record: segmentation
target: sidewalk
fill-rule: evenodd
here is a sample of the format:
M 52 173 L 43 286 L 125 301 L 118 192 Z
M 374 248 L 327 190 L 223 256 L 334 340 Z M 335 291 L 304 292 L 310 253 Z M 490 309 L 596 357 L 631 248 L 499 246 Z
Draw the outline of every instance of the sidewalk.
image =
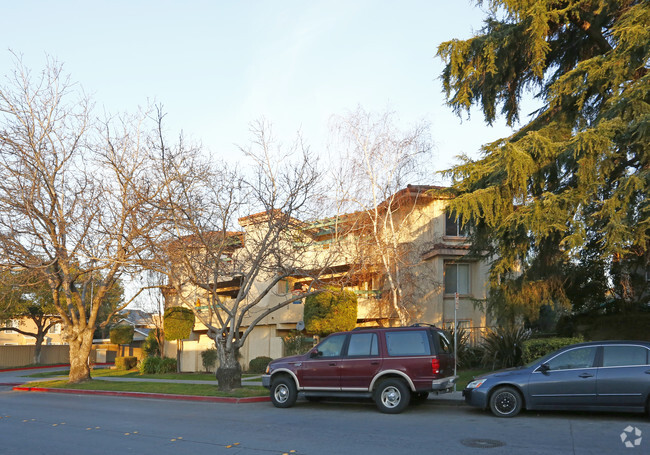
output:
M 19 391 L 32 391 L 77 394 L 132 397 L 192 401 L 238 403 L 270 401 L 269 397 L 234 398 L 226 397 L 211 397 L 134 392 L 116 392 L 64 389 L 47 389 L 30 387 L 29 382 L 43 382 L 44 378 L 36 379 L 26 377 L 34 373 L 34 368 L 28 369 L 4 371 L 0 372 L 0 386 L 10 386 Z M 110 377 L 97 377 L 92 380 L 127 382 L 151 382 L 168 383 L 217 385 L 217 381 L 195 380 L 149 379 Z M 460 391 L 443 394 L 430 394 L 426 404 L 449 405 L 461 405 L 465 402 Z M 242 378 L 242 385 L 262 385 L 261 376 Z M 66 370 L 68 366 L 60 366 L 56 367 L 39 367 L 38 371 L 49 371 Z M 66 378 L 66 375 L 47 379 L 57 379 Z

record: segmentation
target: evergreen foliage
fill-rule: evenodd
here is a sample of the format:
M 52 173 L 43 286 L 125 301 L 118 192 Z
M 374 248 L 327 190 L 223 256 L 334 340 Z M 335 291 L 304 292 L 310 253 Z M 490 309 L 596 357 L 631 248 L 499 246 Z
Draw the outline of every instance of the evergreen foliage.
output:
M 347 290 L 343 290 L 331 287 L 318 294 L 309 296 L 305 299 L 304 318 L 305 325 L 307 332 L 316 334 L 321 336 L 325 336 L 335 332 L 352 330 L 356 326 L 357 316 L 357 297 L 354 292 Z
M 129 344 L 133 341 L 134 331 L 134 327 L 130 325 L 119 325 L 110 329 L 109 335 L 111 343 L 120 345 L 124 345 Z
M 163 321 L 165 338 L 168 340 L 181 340 L 189 338 L 195 322 L 195 315 L 189 308 L 175 306 L 168 308 L 164 311 Z
M 202 364 L 206 372 L 213 370 L 216 365 L 218 354 L 216 348 L 210 348 L 201 352 Z
M 461 157 L 461 163 L 444 172 L 452 179 L 454 196 L 449 210 L 469 225 L 475 254 L 496 259 L 492 262 L 488 308 L 502 320 L 535 319 L 541 307 L 590 309 L 615 299 L 619 311 L 640 308 L 650 300 L 645 274 L 650 262 L 650 167 L 649 163 L 650 89 L 648 70 L 650 51 L 650 2 L 630 0 L 536 1 L 523 0 L 489 0 L 490 12 L 482 30 L 470 40 L 442 42 L 437 53 L 447 63 L 441 78 L 449 104 L 458 115 L 469 111 L 471 106 L 478 105 L 490 125 L 500 112 L 511 126 L 519 119 L 521 95 L 531 91 L 544 105 L 525 126 L 511 136 L 484 146 L 480 160 Z

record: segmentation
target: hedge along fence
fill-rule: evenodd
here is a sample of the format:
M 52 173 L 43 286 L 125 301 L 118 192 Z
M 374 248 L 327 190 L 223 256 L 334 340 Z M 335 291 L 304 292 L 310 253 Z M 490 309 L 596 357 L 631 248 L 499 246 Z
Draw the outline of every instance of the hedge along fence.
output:
M 533 339 L 528 340 L 523 343 L 523 348 L 522 359 L 525 364 L 533 361 L 568 345 L 579 343 L 584 341 L 583 337 L 563 338 L 557 338 Z

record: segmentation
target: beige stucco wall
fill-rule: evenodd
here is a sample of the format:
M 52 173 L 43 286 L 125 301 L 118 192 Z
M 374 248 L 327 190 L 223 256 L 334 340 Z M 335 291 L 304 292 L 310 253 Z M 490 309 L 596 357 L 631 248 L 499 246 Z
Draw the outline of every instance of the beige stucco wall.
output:
M 0 333 L 0 345 L 34 345 L 36 341 L 35 337 L 24 335 L 14 331 L 1 330 Z M 60 333 L 53 333 L 52 329 L 48 334 L 46 334 L 43 344 L 48 345 L 60 345 L 65 344 Z M 36 326 L 32 320 L 27 318 L 18 319 L 19 324 L 18 327 L 22 330 L 34 333 L 37 331 Z
M 429 199 L 412 210 L 399 212 L 395 222 L 407 229 L 402 229 L 400 241 L 408 247 L 410 265 L 403 270 L 409 277 L 407 297 L 412 304 L 409 310 L 412 322 L 423 322 L 442 326 L 454 318 L 455 296 L 444 294 L 444 273 L 445 261 L 462 258 L 462 251 L 451 255 L 444 253 L 424 260 L 422 254 L 441 244 L 454 246 L 464 245 L 465 238 L 450 238 L 445 236 L 445 213 L 446 201 Z M 282 339 L 279 335 L 295 328 L 297 323 L 303 319 L 303 302 L 299 304 L 289 304 L 262 319 L 248 337 L 241 351 L 240 363 L 246 370 L 251 359 L 261 356 L 276 358 L 283 355 Z M 460 298 L 457 319 L 468 321 L 471 327 L 484 327 L 489 325 L 483 310 L 475 307 L 471 298 L 483 300 L 486 296 L 486 284 L 488 264 L 484 262 L 470 261 L 471 294 Z M 198 338 L 183 342 L 182 371 L 196 371 L 202 369 L 200 353 L 214 344 L 205 334 L 199 337 L 195 334 Z M 291 286 L 281 284 L 269 293 L 244 321 L 243 332 L 259 312 L 290 297 Z M 371 298 L 359 298 L 358 319 L 371 318 L 378 301 Z M 319 255 L 331 255 L 334 248 L 345 249 L 344 243 L 316 246 L 309 254 L 312 258 Z M 249 301 L 264 290 L 269 281 L 261 280 L 256 283 L 249 296 Z M 336 264 L 343 263 L 352 256 L 343 250 L 328 258 L 336 257 Z M 176 342 L 167 343 L 166 355 L 176 356 Z M 195 330 L 203 331 L 206 327 L 198 321 Z M 354 242 L 348 241 L 349 247 L 354 248 Z

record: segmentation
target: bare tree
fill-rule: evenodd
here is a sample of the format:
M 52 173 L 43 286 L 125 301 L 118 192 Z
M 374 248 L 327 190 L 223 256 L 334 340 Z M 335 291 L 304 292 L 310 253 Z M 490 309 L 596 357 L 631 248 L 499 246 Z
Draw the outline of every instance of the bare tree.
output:
M 91 102 L 64 73 L 60 64 L 50 59 L 41 74 L 33 75 L 16 56 L 16 68 L 0 89 L 0 234 L 0 256 L 5 267 L 38 271 L 44 275 L 51 292 L 53 303 L 61 319 L 63 336 L 70 348 L 70 382 L 78 382 L 90 379 L 88 361 L 101 304 L 112 286 L 124 275 L 138 270 L 147 255 L 147 249 L 161 231 L 166 213 L 161 196 L 166 185 L 150 156 L 143 116 L 111 119 L 100 123 L 93 118 Z M 130 302 L 124 302 L 115 312 L 125 307 Z M 90 279 L 101 275 L 101 282 Z
M 166 246 L 162 270 L 168 277 L 167 300 L 173 304 L 184 305 L 194 310 L 196 316 L 208 329 L 208 336 L 214 339 L 218 354 L 219 366 L 216 373 L 220 388 L 226 390 L 241 386 L 241 368 L 237 359 L 239 351 L 254 328 L 274 312 L 300 298 L 319 292 L 313 287 L 303 289 L 300 295 L 290 294 L 272 298 L 280 282 L 290 277 L 310 278 L 317 281 L 332 264 L 332 257 L 310 252 L 309 245 L 313 238 L 308 225 L 298 220 L 313 216 L 309 202 L 317 192 L 319 177 L 315 161 L 299 137 L 286 151 L 275 143 L 267 123 L 259 121 L 251 125 L 252 140 L 249 147 L 240 148 L 250 166 L 241 171 L 224 166 L 176 160 L 176 156 L 185 156 L 180 149 L 171 150 L 161 141 L 161 151 L 165 153 L 168 172 L 177 174 L 169 180 L 181 182 L 180 175 L 187 176 L 186 183 L 174 189 L 169 202 L 174 208 L 175 231 L 170 234 L 173 239 Z M 174 199 L 183 201 L 183 210 L 172 203 Z
M 395 126 L 396 118 L 390 111 L 376 116 L 359 108 L 347 116 L 335 118 L 333 132 L 333 145 L 342 158 L 331 161 L 341 164 L 334 171 L 337 207 L 339 213 L 352 212 L 359 231 L 356 263 L 361 270 L 381 270 L 380 274 L 385 282 L 384 287 L 388 292 L 386 301 L 403 326 L 411 320 L 409 306 L 403 297 L 405 283 L 409 275 L 404 271 L 420 260 L 411 249 L 410 226 L 418 215 L 418 198 L 425 196 L 422 187 L 408 185 L 432 174 L 427 172 L 432 157 L 427 125 L 420 124 L 405 132 Z

